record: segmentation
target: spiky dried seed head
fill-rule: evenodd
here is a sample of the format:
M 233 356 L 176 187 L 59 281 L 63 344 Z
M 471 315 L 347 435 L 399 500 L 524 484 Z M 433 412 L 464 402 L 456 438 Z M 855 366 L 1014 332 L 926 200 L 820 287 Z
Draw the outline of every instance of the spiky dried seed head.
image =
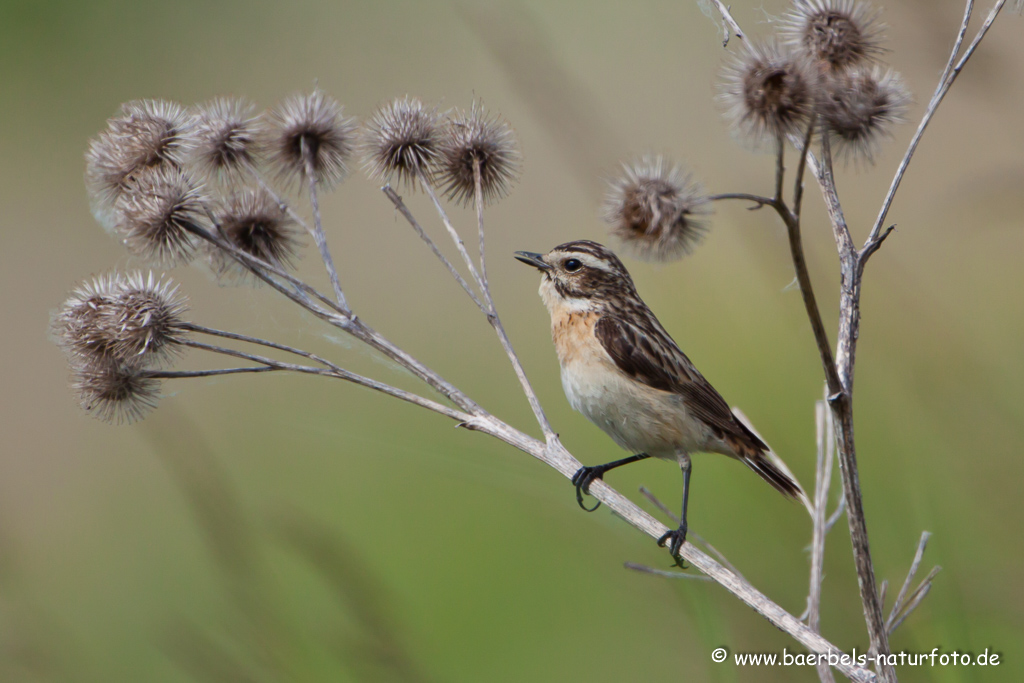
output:
M 347 162 L 353 152 L 357 129 L 355 120 L 344 116 L 342 105 L 317 88 L 310 93 L 293 95 L 269 112 L 266 145 L 270 160 L 277 168 L 281 178 L 287 182 L 299 178 L 306 178 L 306 158 L 308 154 L 312 167 L 312 175 L 318 184 L 331 187 L 342 181 L 348 172 Z
M 837 71 L 876 59 L 883 51 L 881 44 L 885 27 L 879 21 L 880 11 L 862 0 L 794 0 L 794 4 L 783 21 L 780 33 L 791 46 L 827 70 Z
M 806 60 L 774 41 L 757 43 L 745 43 L 744 48 L 723 69 L 719 98 L 733 126 L 756 148 L 777 145 L 780 138 L 805 128 L 814 109 L 815 75 Z
M 169 279 L 158 278 L 151 272 L 145 273 L 138 271 L 127 274 L 120 282 L 119 291 L 112 305 L 102 308 L 103 326 L 114 330 L 115 334 L 111 348 L 113 356 L 123 363 L 134 364 L 141 363 L 146 365 L 163 362 L 172 353 L 179 350 L 186 336 L 186 322 L 183 316 L 188 309 L 187 300 L 179 291 L 178 286 Z
M 691 252 L 707 231 L 706 223 L 700 218 L 708 213 L 708 200 L 698 184 L 678 166 L 660 156 L 645 156 L 638 160 L 622 166 L 623 174 L 609 182 L 603 206 L 603 217 L 610 227 L 610 232 L 639 258 L 652 261 L 665 261 L 677 259 Z
M 119 115 L 109 119 L 107 129 L 91 140 L 86 155 L 86 184 L 97 219 L 108 228 L 111 224 L 113 207 L 129 179 L 141 169 L 163 165 L 181 167 L 195 143 L 195 118 L 178 104 L 162 100 L 139 100 L 123 104 Z
M 418 98 L 406 96 L 398 98 L 379 108 L 365 125 L 361 147 L 364 169 L 371 178 L 384 182 L 394 175 L 398 184 L 404 183 L 411 188 L 415 188 L 422 174 L 429 181 L 432 165 L 438 160 L 441 135 L 439 128 L 439 116 L 436 109 L 426 107 Z
M 103 317 L 102 311 L 112 305 L 118 294 L 120 285 L 120 277 L 114 273 L 107 273 L 82 283 L 72 291 L 58 310 L 51 324 L 51 329 L 57 344 L 72 358 L 79 357 L 87 359 L 108 359 L 112 357 L 111 349 L 113 338 L 112 331 L 102 326 Z
M 158 166 L 141 170 L 129 178 L 115 206 L 115 232 L 121 237 L 131 253 L 166 266 L 171 266 L 186 263 L 194 257 L 198 240 L 193 231 L 198 228 L 208 230 L 210 223 L 207 211 L 209 200 L 202 185 L 196 182 L 190 174 L 178 168 L 167 166 Z
M 468 206 L 474 202 L 475 190 L 474 164 L 479 165 L 483 200 L 486 205 L 495 202 L 506 196 L 512 183 L 517 180 L 521 157 L 514 131 L 508 123 L 498 115 L 488 115 L 481 103 L 475 101 L 469 111 L 457 110 L 450 114 L 444 128 L 440 154 L 435 171 L 435 178 L 448 198 L 456 203 Z
M 222 235 L 238 249 L 279 267 L 291 267 L 300 244 L 299 232 L 286 210 L 263 188 L 250 188 L 232 193 L 216 213 Z M 216 270 L 222 275 L 245 276 L 249 271 L 227 252 L 215 247 L 211 255 Z
M 149 376 L 144 368 L 99 360 L 88 361 L 80 360 L 72 365 L 72 387 L 79 395 L 81 408 L 93 416 L 105 422 L 116 424 L 131 423 L 140 419 L 156 407 L 160 390 L 160 381 Z
M 126 276 L 112 273 L 102 275 L 82 284 L 71 293 L 59 310 L 52 325 L 58 343 L 66 352 L 74 365 L 95 364 L 129 365 L 142 367 L 162 363 L 179 348 L 186 335 L 184 315 L 187 309 L 186 300 L 171 281 L 157 278 L 151 273 L 134 272 Z
M 870 69 L 855 69 L 838 75 L 831 79 L 821 98 L 819 109 L 823 124 L 838 155 L 846 160 L 862 158 L 872 163 L 882 138 L 891 135 L 890 128 L 893 124 L 902 123 L 910 100 L 910 95 L 900 76 L 892 70 L 884 70 L 877 66 Z
M 192 157 L 199 168 L 212 178 L 228 181 L 237 181 L 249 170 L 258 164 L 260 157 L 259 141 L 261 137 L 262 119 L 253 115 L 253 105 L 241 98 L 218 98 L 196 108 L 196 142 Z

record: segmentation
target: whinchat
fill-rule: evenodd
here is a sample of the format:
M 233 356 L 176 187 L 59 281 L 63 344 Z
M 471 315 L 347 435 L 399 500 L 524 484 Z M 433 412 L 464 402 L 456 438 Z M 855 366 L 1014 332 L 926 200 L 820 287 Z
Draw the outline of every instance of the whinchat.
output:
M 765 456 L 769 448 L 735 416 L 723 398 L 697 370 L 639 296 L 625 266 L 610 250 L 595 242 L 583 240 L 563 244 L 546 253 L 516 252 L 516 258 L 541 270 L 540 295 L 550 313 L 553 338 L 561 368 L 562 385 L 571 406 L 608 434 L 617 444 L 635 455 L 599 466 L 581 468 L 573 478 L 578 502 L 583 508 L 583 497 L 592 482 L 611 469 L 653 456 L 678 462 L 684 481 L 680 527 L 661 536 L 659 546 L 669 543 L 670 552 L 676 557 L 687 533 L 687 505 L 691 468 L 691 454 L 698 452 L 720 453 L 742 461 L 780 492 L 794 499 L 804 495 L 798 484 Z

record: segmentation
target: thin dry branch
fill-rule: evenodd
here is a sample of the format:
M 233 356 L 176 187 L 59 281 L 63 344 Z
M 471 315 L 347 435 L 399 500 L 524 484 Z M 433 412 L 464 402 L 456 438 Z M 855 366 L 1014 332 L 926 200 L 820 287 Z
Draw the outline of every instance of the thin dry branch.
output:
M 723 44 L 723 48 L 727 47 L 731 34 L 742 40 L 745 36 L 737 22 L 733 18 L 730 11 L 731 7 L 727 6 L 720 0 L 711 0 L 717 9 L 725 24 L 723 31 L 724 35 Z
M 941 568 L 936 565 L 914 590 L 910 593 L 910 588 L 922 561 L 924 553 L 931 535 L 928 531 L 923 531 L 919 540 L 912 563 L 902 586 L 896 598 L 891 611 L 886 621 L 886 628 L 890 634 L 901 624 L 920 603 L 930 589 L 932 580 Z
M 482 176 L 479 160 L 475 156 L 473 161 L 474 179 L 474 202 L 476 210 L 479 240 L 480 272 L 479 280 L 487 308 L 488 321 L 494 329 L 501 345 L 512 364 L 515 373 L 537 421 L 542 430 L 546 440 L 551 441 L 557 437 L 523 368 L 521 362 L 513 348 L 498 314 L 491 294 L 486 272 L 486 262 L 484 232 Z
M 827 530 L 826 510 L 831 479 L 834 450 L 833 426 L 831 422 L 831 412 L 824 401 L 816 401 L 815 406 L 816 440 L 817 448 L 815 490 L 813 512 L 813 526 L 811 550 L 811 565 L 808 598 L 808 626 L 815 632 L 820 633 L 820 613 L 823 579 L 824 581 L 824 553 Z M 819 663 L 816 667 L 821 683 L 833 683 L 834 679 L 828 665 Z
M 869 246 L 884 239 L 881 233 L 887 215 L 906 170 L 927 127 L 946 94 L 990 28 L 1005 4 L 1005 0 L 997 0 L 988 16 L 962 57 L 957 58 L 973 10 L 973 0 L 967 0 L 964 16 L 952 52 L 934 93 L 904 156 L 901 160 L 864 247 L 865 253 L 862 258 L 866 260 L 877 248 L 877 246 L 867 252 Z
M 481 278 L 473 261 L 469 254 L 461 237 L 451 222 L 449 217 L 432 186 L 422 169 L 419 172 L 419 182 L 431 200 L 447 231 L 469 271 L 472 278 L 479 288 L 483 289 Z
M 336 267 L 326 242 L 326 237 L 322 227 L 317 191 L 317 181 L 314 169 L 313 150 L 309 148 L 304 135 L 300 141 L 302 154 L 307 178 L 309 197 L 314 220 L 312 235 L 324 263 L 336 297 L 338 305 L 346 314 L 351 312 L 341 287 Z
M 486 315 L 487 309 L 468 283 L 444 254 L 440 250 L 435 243 L 426 233 L 405 204 L 401 197 L 396 193 L 390 185 L 386 185 L 380 189 L 426 244 L 481 311 Z

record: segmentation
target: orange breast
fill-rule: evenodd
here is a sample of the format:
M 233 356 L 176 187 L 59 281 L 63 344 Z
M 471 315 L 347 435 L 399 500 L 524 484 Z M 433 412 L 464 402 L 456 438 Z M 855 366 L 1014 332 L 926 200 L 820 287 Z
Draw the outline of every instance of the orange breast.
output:
M 594 333 L 594 328 L 598 320 L 598 314 L 594 312 L 578 311 L 573 311 L 552 317 L 552 337 L 562 367 L 586 359 L 582 356 L 591 356 L 596 350 L 595 346 L 598 342 Z

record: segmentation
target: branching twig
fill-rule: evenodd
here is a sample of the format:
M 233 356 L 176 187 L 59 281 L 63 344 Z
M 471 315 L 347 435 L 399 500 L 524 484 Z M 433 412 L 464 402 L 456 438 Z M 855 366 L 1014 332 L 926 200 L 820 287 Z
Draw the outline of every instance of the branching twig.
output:
M 486 315 L 487 309 L 463 277 L 454 266 L 439 249 L 434 241 L 428 236 L 405 204 L 401 197 L 388 184 L 381 188 L 383 192 L 426 244 L 481 311 Z
M 903 584 L 896 598 L 890 613 L 886 621 L 886 628 L 890 634 L 896 629 L 917 606 L 930 589 L 931 581 L 941 568 L 935 567 L 931 571 L 912 593 L 908 594 L 921 562 L 931 534 L 925 530 L 921 535 L 913 560 Z
M 512 364 L 514 371 L 527 398 L 536 419 L 543 432 L 546 440 L 551 441 L 557 438 L 534 390 L 526 375 L 519 358 L 513 348 L 498 314 L 491 294 L 486 274 L 486 267 L 484 234 L 482 177 L 479 159 L 473 158 L 474 181 L 474 200 L 477 218 L 479 239 L 480 267 L 479 280 L 488 312 L 488 320 L 496 332 L 502 347 Z
M 712 0 L 719 12 L 723 20 L 726 25 L 724 31 L 723 48 L 727 46 L 730 39 L 730 33 L 734 34 L 737 38 L 744 40 L 745 36 L 741 29 L 730 13 L 730 7 L 726 6 L 721 0 Z
M 300 137 L 302 159 L 303 157 L 308 185 L 309 196 L 314 222 L 312 233 L 313 237 L 329 276 L 339 307 L 346 313 L 351 313 L 342 290 L 333 258 L 327 246 L 326 239 L 322 226 L 317 193 L 317 181 L 314 168 L 313 153 L 306 141 L 305 137 Z
M 451 222 L 445 210 L 423 170 L 419 170 L 419 181 L 425 192 L 430 198 L 450 237 L 467 267 L 474 282 L 482 289 L 481 278 L 469 254 L 461 237 Z
M 1005 0 L 997 0 L 982 26 L 961 58 L 957 61 L 957 54 L 964 38 L 973 8 L 973 0 L 967 0 L 964 16 L 951 55 L 934 93 L 904 156 L 899 165 L 865 245 L 869 245 L 879 240 L 879 236 L 896 192 L 918 144 L 935 112 L 953 83 L 986 34 L 1005 4 Z M 870 253 L 866 253 L 862 258 L 866 260 Z
M 630 562 L 624 563 L 624 568 L 642 573 L 644 573 L 672 579 L 684 579 L 704 581 L 711 581 L 710 577 L 683 572 L 657 569 L 649 566 Z
M 808 626 L 814 631 L 820 633 L 820 612 L 822 588 L 824 577 L 824 553 L 826 534 L 826 510 L 831 479 L 834 450 L 833 426 L 831 420 L 831 413 L 824 401 L 817 401 L 815 405 L 816 441 L 817 447 L 816 474 L 814 505 L 810 581 L 808 596 Z M 824 683 L 833 683 L 834 679 L 828 665 L 818 663 L 817 668 L 819 679 Z

